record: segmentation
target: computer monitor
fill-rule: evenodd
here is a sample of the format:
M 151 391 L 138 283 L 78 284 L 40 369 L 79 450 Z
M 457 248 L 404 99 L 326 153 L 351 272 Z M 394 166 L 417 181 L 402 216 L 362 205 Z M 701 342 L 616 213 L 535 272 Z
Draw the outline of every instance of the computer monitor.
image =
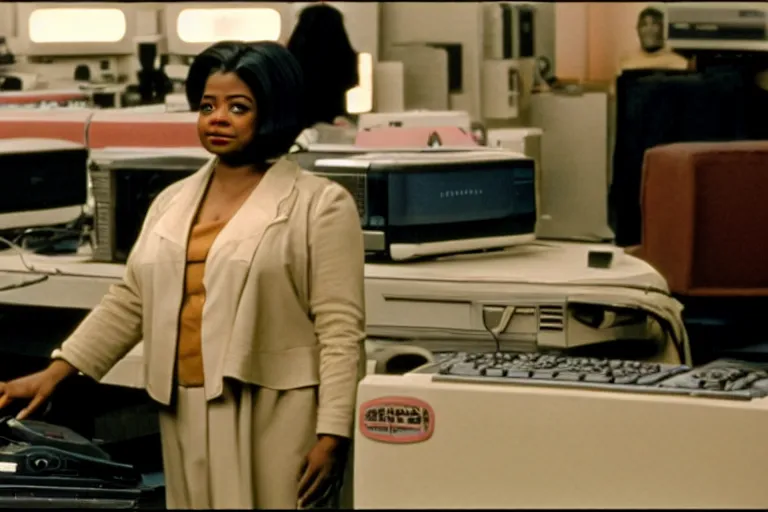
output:
M 33 227 L 63 225 L 78 219 L 83 213 L 83 208 L 87 201 L 87 168 L 88 152 L 84 145 L 64 140 L 19 138 L 15 139 L 0 139 L 0 178 L 2 185 L 0 196 L 0 231 Z
M 201 148 L 186 148 L 174 149 L 165 148 L 152 150 L 128 150 L 110 149 L 93 152 L 90 171 L 95 202 L 95 225 L 96 241 L 94 249 L 94 260 L 106 262 L 125 262 L 135 242 L 147 212 L 154 198 L 168 186 L 198 171 L 211 157 Z
M 384 153 L 425 152 L 435 154 L 458 153 L 469 150 L 484 151 L 493 151 L 497 149 L 481 146 L 454 146 L 446 145 L 434 147 L 430 147 L 425 144 L 415 148 L 413 144 L 405 146 L 373 147 L 364 147 L 356 145 L 340 144 L 321 144 L 312 144 L 305 148 L 287 155 L 288 159 L 296 161 L 301 168 L 310 171 L 314 170 L 316 161 L 321 160 L 339 158 L 344 158 L 371 153 L 380 154 Z
M 486 149 L 478 151 L 434 152 L 372 153 L 346 158 L 316 160 L 313 172 L 337 182 L 346 188 L 356 200 L 365 237 L 365 248 L 370 258 L 402 261 L 441 255 L 506 247 L 533 240 L 537 218 L 534 161 L 520 154 Z

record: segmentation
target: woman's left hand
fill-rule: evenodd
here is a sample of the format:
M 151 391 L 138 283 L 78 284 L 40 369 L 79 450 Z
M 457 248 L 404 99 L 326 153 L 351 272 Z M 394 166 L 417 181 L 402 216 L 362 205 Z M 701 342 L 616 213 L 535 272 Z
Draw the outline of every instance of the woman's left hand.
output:
M 299 474 L 299 507 L 303 508 L 314 503 L 323 497 L 332 483 L 338 467 L 340 452 L 345 444 L 343 439 L 328 435 L 322 435 L 308 454 Z

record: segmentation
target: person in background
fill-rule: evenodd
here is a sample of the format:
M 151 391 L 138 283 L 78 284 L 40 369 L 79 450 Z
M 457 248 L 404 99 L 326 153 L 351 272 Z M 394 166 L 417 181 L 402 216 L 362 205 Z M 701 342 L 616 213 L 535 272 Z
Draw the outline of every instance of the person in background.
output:
M 364 256 L 363 237 L 356 205 L 349 193 L 336 183 L 301 170 L 295 162 L 283 158 L 303 127 L 301 68 L 290 52 L 275 42 L 221 42 L 198 54 L 189 70 L 185 91 L 191 108 L 198 113 L 198 138 L 213 158 L 195 174 L 166 188 L 153 202 L 127 262 L 123 280 L 114 286 L 54 355 L 54 361 L 42 371 L 0 385 L 0 409 L 15 400 L 32 400 L 18 416 L 23 419 L 43 404 L 61 381 L 79 371 L 98 381 L 143 338 L 145 389 L 162 408 L 159 414 L 168 509 L 271 509 L 320 508 L 331 505 L 338 492 L 354 421 L 357 384 L 364 373 Z
M 689 61 L 665 46 L 664 15 L 658 8 L 647 7 L 639 14 L 636 28 L 640 44 L 640 50 L 624 59 L 620 65 L 621 70 L 644 69 L 661 69 L 684 70 L 689 68 Z
M 310 128 L 320 123 L 346 127 L 350 126 L 346 102 L 346 93 L 359 84 L 358 55 L 352 46 L 345 28 L 343 15 L 339 10 L 327 4 L 320 4 L 307 6 L 300 12 L 297 24 L 286 46 L 297 59 L 304 73 L 306 89 L 305 100 L 307 114 L 305 127 Z

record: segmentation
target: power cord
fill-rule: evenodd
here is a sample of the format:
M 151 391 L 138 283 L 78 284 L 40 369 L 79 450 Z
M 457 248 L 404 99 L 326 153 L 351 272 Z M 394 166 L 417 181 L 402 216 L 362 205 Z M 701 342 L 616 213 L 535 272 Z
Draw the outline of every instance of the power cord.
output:
M 17 253 L 25 269 L 31 272 L 43 274 L 31 279 L 5 286 L 0 287 L 0 291 L 6 291 L 25 287 L 46 281 L 49 277 L 50 272 L 40 271 L 26 261 L 25 256 L 25 252 L 21 247 L 5 238 L 0 236 L 0 242 L 6 245 Z M 62 272 L 58 269 L 54 269 L 56 274 Z
M 497 355 L 501 353 L 501 343 L 500 339 L 501 333 L 506 330 L 516 311 L 516 306 L 487 306 L 483 312 L 483 325 L 486 330 L 492 337 L 495 343 Z M 498 323 L 495 327 L 490 327 L 486 319 L 485 312 L 492 309 L 501 310 L 501 316 Z
M 35 267 L 27 262 L 25 258 L 25 249 L 13 242 L 4 237 L 0 236 L 0 241 L 7 246 L 16 253 L 19 257 L 24 268 L 30 272 L 45 274 L 51 273 L 45 271 L 39 270 Z M 54 273 L 57 274 L 62 273 L 58 268 L 54 269 Z
M 86 215 L 82 215 L 64 227 L 39 227 L 26 229 L 16 236 L 13 241 L 0 235 L 0 242 L 9 248 L 17 254 L 25 270 L 32 273 L 41 274 L 32 279 L 26 280 L 6 286 L 0 287 L 0 292 L 25 287 L 45 281 L 51 275 L 60 275 L 64 273 L 57 267 L 47 270 L 39 269 L 27 261 L 26 256 L 31 253 L 47 255 L 76 252 L 85 242 L 92 246 L 90 218 Z M 26 241 L 35 236 L 39 238 L 30 243 Z M 62 243 L 70 246 L 63 249 L 61 247 Z
M 43 282 L 49 279 L 49 275 L 40 275 L 35 278 L 5 286 L 0 287 L 0 292 L 12 290 L 22 288 Z
M 13 241 L 26 250 L 37 254 L 48 255 L 69 254 L 76 253 L 80 246 L 86 243 L 91 243 L 87 226 L 82 226 L 78 229 L 74 228 L 31 228 L 26 230 Z
M 37 278 L 25 281 L 0 288 L 0 291 L 15 289 L 39 283 L 47 280 L 50 275 L 60 275 L 64 273 L 57 267 L 47 270 L 39 269 L 26 260 L 27 251 L 22 247 L 4 237 L 0 236 L 0 242 L 7 246 L 17 254 L 24 268 L 28 271 L 33 273 L 40 274 Z

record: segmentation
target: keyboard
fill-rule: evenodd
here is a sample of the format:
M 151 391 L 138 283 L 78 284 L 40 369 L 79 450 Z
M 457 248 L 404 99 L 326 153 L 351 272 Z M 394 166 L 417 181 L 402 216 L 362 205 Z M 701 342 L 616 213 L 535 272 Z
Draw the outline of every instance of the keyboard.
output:
M 462 353 L 439 354 L 434 364 L 417 371 L 419 373 L 432 373 L 434 381 L 444 381 L 566 387 L 642 393 L 652 393 L 746 400 L 768 396 L 768 366 L 729 360 L 718 360 L 696 369 L 681 365 L 610 359 L 565 356 L 558 354 L 526 353 Z

